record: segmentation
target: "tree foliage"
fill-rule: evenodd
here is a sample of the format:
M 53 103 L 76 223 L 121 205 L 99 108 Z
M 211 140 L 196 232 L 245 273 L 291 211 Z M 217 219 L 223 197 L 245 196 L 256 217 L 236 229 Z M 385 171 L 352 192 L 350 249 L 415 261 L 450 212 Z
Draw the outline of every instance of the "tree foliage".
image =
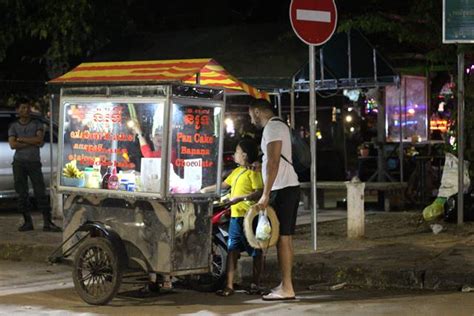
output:
M 341 16 L 338 31 L 345 31 L 356 27 L 363 32 L 376 38 L 376 42 L 380 43 L 388 54 L 395 59 L 401 58 L 417 60 L 428 65 L 435 65 L 456 62 L 456 45 L 446 45 L 442 43 L 442 1 L 422 0 L 408 1 L 371 0 L 363 1 L 341 0 L 337 2 Z
M 0 62 L 10 54 L 21 54 L 25 58 L 30 58 L 53 67 L 58 64 L 70 62 L 74 58 L 85 58 L 92 52 L 108 43 L 116 34 L 120 34 L 127 26 L 127 20 L 126 16 L 127 4 L 126 0 L 116 0 L 112 6 L 104 1 L 84 0 L 0 0 L 0 46 Z M 28 43 L 37 47 L 29 47 L 29 53 L 19 50 L 17 43 Z
M 198 2 L 170 2 L 165 5 L 160 1 L 148 0 L 0 0 L 0 63 L 10 55 L 17 54 L 51 68 L 77 60 L 83 60 L 110 42 L 118 39 L 125 34 L 137 32 L 158 32 L 164 30 L 211 26 L 217 27 L 221 25 L 236 23 L 257 23 L 272 21 L 289 25 L 288 10 L 290 0 L 272 2 L 265 0 L 219 1 L 205 0 Z M 441 1 L 425 0 L 410 1 L 376 0 L 355 1 L 351 0 L 336 0 L 339 14 L 338 32 L 355 28 L 359 29 L 369 36 L 392 60 L 414 61 L 428 66 L 455 62 L 455 45 L 442 45 L 441 40 Z M 21 51 L 22 47 L 30 45 L 28 52 Z

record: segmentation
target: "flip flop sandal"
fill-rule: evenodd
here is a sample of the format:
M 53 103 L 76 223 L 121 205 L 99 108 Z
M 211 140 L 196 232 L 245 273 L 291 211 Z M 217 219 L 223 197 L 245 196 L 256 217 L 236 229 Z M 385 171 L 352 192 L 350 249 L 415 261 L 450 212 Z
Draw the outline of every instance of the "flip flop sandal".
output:
M 267 301 L 281 301 L 290 300 L 294 300 L 296 299 L 295 296 L 284 296 L 275 292 L 271 292 L 271 293 L 262 296 L 262 300 Z
M 230 288 L 226 287 L 226 288 L 217 291 L 216 294 L 220 296 L 226 297 L 230 296 L 234 294 L 234 290 Z

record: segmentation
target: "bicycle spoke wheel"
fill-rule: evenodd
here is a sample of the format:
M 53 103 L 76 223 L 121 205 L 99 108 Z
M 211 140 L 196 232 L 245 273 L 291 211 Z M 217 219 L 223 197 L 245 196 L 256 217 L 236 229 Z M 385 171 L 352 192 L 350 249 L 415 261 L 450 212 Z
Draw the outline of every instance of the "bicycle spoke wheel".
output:
M 73 278 L 76 290 L 81 298 L 86 302 L 93 305 L 100 305 L 107 304 L 116 294 L 120 286 L 123 272 L 119 264 L 119 260 L 116 252 L 110 241 L 104 238 L 89 238 L 79 247 L 74 261 Z

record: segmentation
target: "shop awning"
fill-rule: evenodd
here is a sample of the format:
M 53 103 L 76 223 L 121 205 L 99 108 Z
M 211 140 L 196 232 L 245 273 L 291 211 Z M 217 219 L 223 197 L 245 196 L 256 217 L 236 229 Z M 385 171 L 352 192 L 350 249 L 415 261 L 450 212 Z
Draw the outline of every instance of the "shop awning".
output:
M 264 98 L 269 99 L 268 94 L 253 87 L 239 80 L 227 72 L 222 66 L 212 59 L 207 58 L 205 59 L 190 59 L 147 61 L 113 62 L 105 62 L 83 63 L 65 74 L 57 78 L 50 81 L 51 84 L 85 84 L 98 83 L 102 84 L 106 83 L 135 84 L 139 82 L 144 83 L 176 83 L 197 84 L 205 86 L 224 88 L 230 92 L 237 91 L 242 91 L 256 98 Z

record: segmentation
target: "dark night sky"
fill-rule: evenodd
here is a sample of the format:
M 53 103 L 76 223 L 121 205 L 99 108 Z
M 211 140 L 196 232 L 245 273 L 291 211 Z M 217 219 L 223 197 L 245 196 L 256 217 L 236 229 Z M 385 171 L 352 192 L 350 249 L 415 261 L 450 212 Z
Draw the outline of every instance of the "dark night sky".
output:
M 151 48 L 167 51 L 166 58 L 175 58 L 216 57 L 208 53 L 204 56 L 191 50 L 186 52 L 179 50 L 179 46 L 174 50 L 179 53 L 173 54 L 173 45 L 177 44 L 171 40 L 160 44 L 166 48 L 160 47 L 155 43 L 158 37 L 175 32 L 192 34 L 187 42 L 194 42 L 196 46 L 206 41 L 204 34 L 218 31 L 221 37 L 216 37 L 210 48 L 206 52 L 214 52 L 226 61 L 234 57 L 229 54 L 225 56 L 219 52 L 225 48 L 220 47 L 222 39 L 236 44 L 229 51 L 240 57 L 239 50 L 257 50 L 266 45 L 267 50 L 261 53 L 271 57 L 277 46 L 267 45 L 269 39 L 278 38 L 279 42 L 294 41 L 288 14 L 290 0 L 239 0 L 164 1 L 148 0 L 115 0 L 104 2 L 96 1 L 94 10 L 107 18 L 96 25 L 98 33 L 107 33 L 108 44 L 92 50 L 89 55 L 78 56 L 70 61 L 69 67 L 84 61 L 95 60 L 103 60 L 109 56 L 114 60 L 124 60 L 138 56 L 125 50 L 131 46 L 137 51 L 143 51 L 143 58 L 154 57 L 150 52 Z M 0 65 L 0 78 L 17 80 L 32 79 L 39 80 L 48 79 L 44 69 L 44 59 L 41 59 L 41 52 L 45 52 L 44 43 L 28 40 L 15 43 L 10 49 L 6 59 Z M 403 14 L 411 5 L 405 0 L 396 2 L 384 0 L 362 2 L 351 0 L 336 0 L 340 20 L 370 10 L 378 11 L 391 10 Z M 398 49 L 411 49 L 407 46 L 395 45 L 385 36 L 379 34 L 369 37 L 372 43 L 382 51 L 391 53 Z M 259 34 L 261 43 L 255 38 L 253 43 L 243 43 L 245 39 L 251 38 L 251 33 Z M 225 29 L 242 30 L 243 34 L 231 33 L 225 34 Z M 267 32 L 269 25 L 275 25 L 274 31 Z M 294 43 L 295 48 L 301 43 Z M 111 28 L 117 32 L 110 32 Z
M 243 23 L 250 23 L 255 24 L 271 22 L 286 22 L 288 19 L 289 0 L 280 0 L 276 1 L 266 0 L 245 0 L 241 1 L 223 0 L 182 1 L 168 2 L 164 5 L 162 1 L 154 1 L 140 0 L 135 2 L 131 9 L 130 14 L 136 22 L 137 30 L 142 31 L 158 28 L 167 29 L 181 29 L 190 27 L 223 25 Z

